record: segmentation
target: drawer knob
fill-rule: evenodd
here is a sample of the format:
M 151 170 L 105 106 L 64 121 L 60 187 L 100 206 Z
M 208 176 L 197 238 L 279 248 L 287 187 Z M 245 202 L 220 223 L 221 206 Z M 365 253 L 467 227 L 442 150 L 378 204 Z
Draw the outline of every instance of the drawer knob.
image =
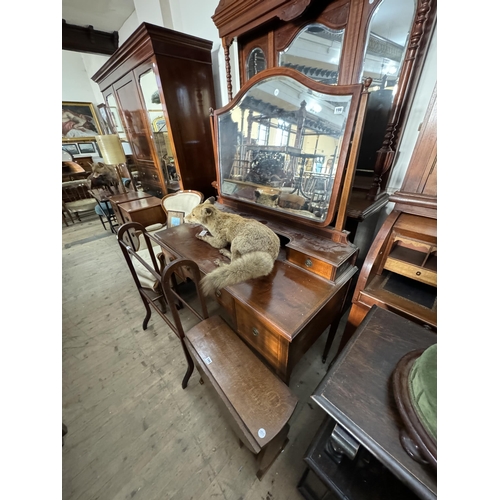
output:
M 308 258 L 309 259 L 306 259 L 305 263 L 306 267 L 311 267 L 313 265 L 312 260 Z
M 257 336 L 259 333 L 258 329 L 254 327 L 253 329 L 252 327 L 252 332 L 254 336 Z
M 215 293 L 216 297 L 221 297 L 221 293 L 220 290 L 217 290 Z
M 418 270 L 416 273 L 417 276 L 420 276 L 421 274 L 420 270 L 419 272 Z

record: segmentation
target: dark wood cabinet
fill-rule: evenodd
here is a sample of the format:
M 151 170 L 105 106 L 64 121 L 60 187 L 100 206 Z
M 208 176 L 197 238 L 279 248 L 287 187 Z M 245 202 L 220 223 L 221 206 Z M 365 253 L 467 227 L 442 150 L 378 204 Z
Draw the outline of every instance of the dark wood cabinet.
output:
M 154 196 L 160 197 L 179 189 L 200 191 L 207 197 L 214 195 L 215 191 L 211 184 L 216 178 L 210 123 L 210 108 L 215 107 L 211 57 L 212 42 L 143 22 L 92 78 L 100 87 L 116 134 L 130 143 L 134 167 L 137 173 L 137 179 L 144 191 Z

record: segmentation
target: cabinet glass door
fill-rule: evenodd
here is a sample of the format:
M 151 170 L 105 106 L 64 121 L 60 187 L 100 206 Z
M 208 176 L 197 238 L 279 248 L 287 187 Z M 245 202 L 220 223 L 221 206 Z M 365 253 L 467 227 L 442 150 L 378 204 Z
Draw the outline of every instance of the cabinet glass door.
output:
M 119 115 L 117 103 L 115 97 L 113 93 L 109 93 L 105 98 L 106 109 L 108 113 L 111 128 L 113 129 L 111 133 L 117 134 L 122 141 L 127 141 L 127 137 L 124 129 Z
M 154 71 L 151 69 L 139 76 L 139 84 L 145 105 L 146 113 L 157 155 L 161 162 L 162 171 L 166 186 L 170 188 L 174 187 L 178 184 L 179 178 L 175 163 L 175 156 L 169 134 L 168 125 L 161 102 L 159 89 Z

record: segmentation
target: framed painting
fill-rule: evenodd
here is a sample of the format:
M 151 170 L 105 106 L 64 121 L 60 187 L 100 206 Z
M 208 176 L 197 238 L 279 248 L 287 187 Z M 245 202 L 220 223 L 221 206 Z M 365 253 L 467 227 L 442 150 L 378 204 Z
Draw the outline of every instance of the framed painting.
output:
M 90 142 L 84 143 L 86 142 L 81 142 L 83 143 L 78 143 L 78 147 L 80 151 L 81 154 L 87 154 L 96 153 L 96 151 L 95 144 Z
M 76 143 L 70 143 L 72 144 L 67 143 L 62 145 L 62 149 L 66 151 L 72 155 L 76 155 L 80 154 L 80 152 Z
M 152 121 L 153 129 L 156 132 L 165 132 L 166 130 L 166 123 L 165 118 L 161 117 L 157 117 Z
M 168 210 L 167 221 L 167 227 L 170 228 L 176 226 L 178 226 L 184 223 L 184 215 L 185 215 L 183 211 L 178 211 Z
M 62 102 L 62 138 L 63 142 L 79 140 L 91 140 L 97 135 L 102 135 L 102 129 L 96 112 L 92 103 L 78 102 Z

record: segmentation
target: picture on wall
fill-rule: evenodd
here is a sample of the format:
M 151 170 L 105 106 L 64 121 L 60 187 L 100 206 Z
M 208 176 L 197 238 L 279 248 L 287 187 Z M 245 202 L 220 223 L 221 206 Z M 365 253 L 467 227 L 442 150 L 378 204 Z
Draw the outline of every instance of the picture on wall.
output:
M 66 151 L 72 155 L 76 155 L 80 154 L 77 144 L 71 143 L 73 144 L 66 144 L 62 145 L 62 149 Z
M 78 143 L 78 147 L 80 151 L 81 155 L 82 154 L 96 153 L 96 149 L 94 143 Z
M 74 141 L 75 139 L 86 140 L 90 140 L 96 136 L 102 134 L 101 126 L 92 103 L 78 102 L 62 102 L 62 137 L 63 141 Z

